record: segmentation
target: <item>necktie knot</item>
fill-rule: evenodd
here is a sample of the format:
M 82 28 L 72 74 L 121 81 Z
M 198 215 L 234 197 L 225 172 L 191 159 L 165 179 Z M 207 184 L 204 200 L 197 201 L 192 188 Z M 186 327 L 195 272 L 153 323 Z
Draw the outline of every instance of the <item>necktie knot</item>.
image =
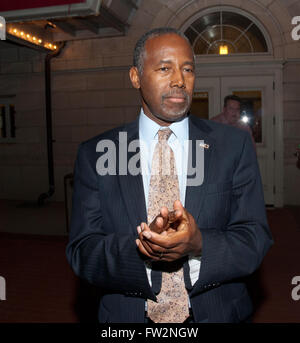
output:
M 168 128 L 164 129 L 160 129 L 158 132 L 158 139 L 160 142 L 163 141 L 167 141 L 172 133 L 172 130 Z

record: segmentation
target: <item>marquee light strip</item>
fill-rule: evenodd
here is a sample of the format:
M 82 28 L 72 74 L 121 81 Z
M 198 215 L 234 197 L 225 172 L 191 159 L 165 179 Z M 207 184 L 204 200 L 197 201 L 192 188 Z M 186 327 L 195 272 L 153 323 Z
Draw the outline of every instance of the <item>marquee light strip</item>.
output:
M 31 43 L 45 48 L 49 50 L 56 50 L 57 48 L 58 47 L 54 44 L 49 42 L 44 42 L 43 39 L 37 36 L 31 34 L 22 30 L 12 27 L 8 29 L 8 33 L 19 38 L 27 41 Z

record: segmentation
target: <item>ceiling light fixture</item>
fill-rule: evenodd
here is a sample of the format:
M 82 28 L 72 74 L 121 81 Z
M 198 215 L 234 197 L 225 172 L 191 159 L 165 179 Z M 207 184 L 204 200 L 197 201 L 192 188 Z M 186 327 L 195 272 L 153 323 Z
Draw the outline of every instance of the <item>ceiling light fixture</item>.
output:
M 219 48 L 219 54 L 222 55 L 228 55 L 228 46 L 226 45 L 220 45 Z

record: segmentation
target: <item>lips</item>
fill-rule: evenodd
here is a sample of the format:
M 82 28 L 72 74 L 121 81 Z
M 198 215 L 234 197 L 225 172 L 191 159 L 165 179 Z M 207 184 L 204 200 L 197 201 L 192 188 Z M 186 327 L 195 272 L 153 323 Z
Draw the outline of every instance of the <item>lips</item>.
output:
M 170 93 L 166 95 L 163 95 L 163 100 L 166 100 L 173 103 L 182 103 L 186 102 L 187 97 L 186 94 L 182 93 Z
M 174 103 L 182 103 L 186 101 L 186 99 L 182 97 L 166 97 L 168 98 L 164 98 L 167 100 Z

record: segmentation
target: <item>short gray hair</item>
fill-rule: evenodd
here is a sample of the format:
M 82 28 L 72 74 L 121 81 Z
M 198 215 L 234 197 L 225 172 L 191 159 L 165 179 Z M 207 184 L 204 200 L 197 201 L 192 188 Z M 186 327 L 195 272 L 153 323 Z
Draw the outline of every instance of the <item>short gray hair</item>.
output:
M 143 65 L 145 54 L 145 45 L 148 40 L 155 37 L 161 36 L 167 34 L 175 34 L 185 39 L 188 43 L 190 46 L 190 43 L 188 39 L 183 33 L 178 30 L 174 28 L 168 27 L 159 27 L 161 28 L 156 28 L 149 31 L 142 35 L 138 41 L 137 42 L 135 46 L 133 58 L 133 66 L 135 66 L 138 70 L 141 75 L 143 71 Z

